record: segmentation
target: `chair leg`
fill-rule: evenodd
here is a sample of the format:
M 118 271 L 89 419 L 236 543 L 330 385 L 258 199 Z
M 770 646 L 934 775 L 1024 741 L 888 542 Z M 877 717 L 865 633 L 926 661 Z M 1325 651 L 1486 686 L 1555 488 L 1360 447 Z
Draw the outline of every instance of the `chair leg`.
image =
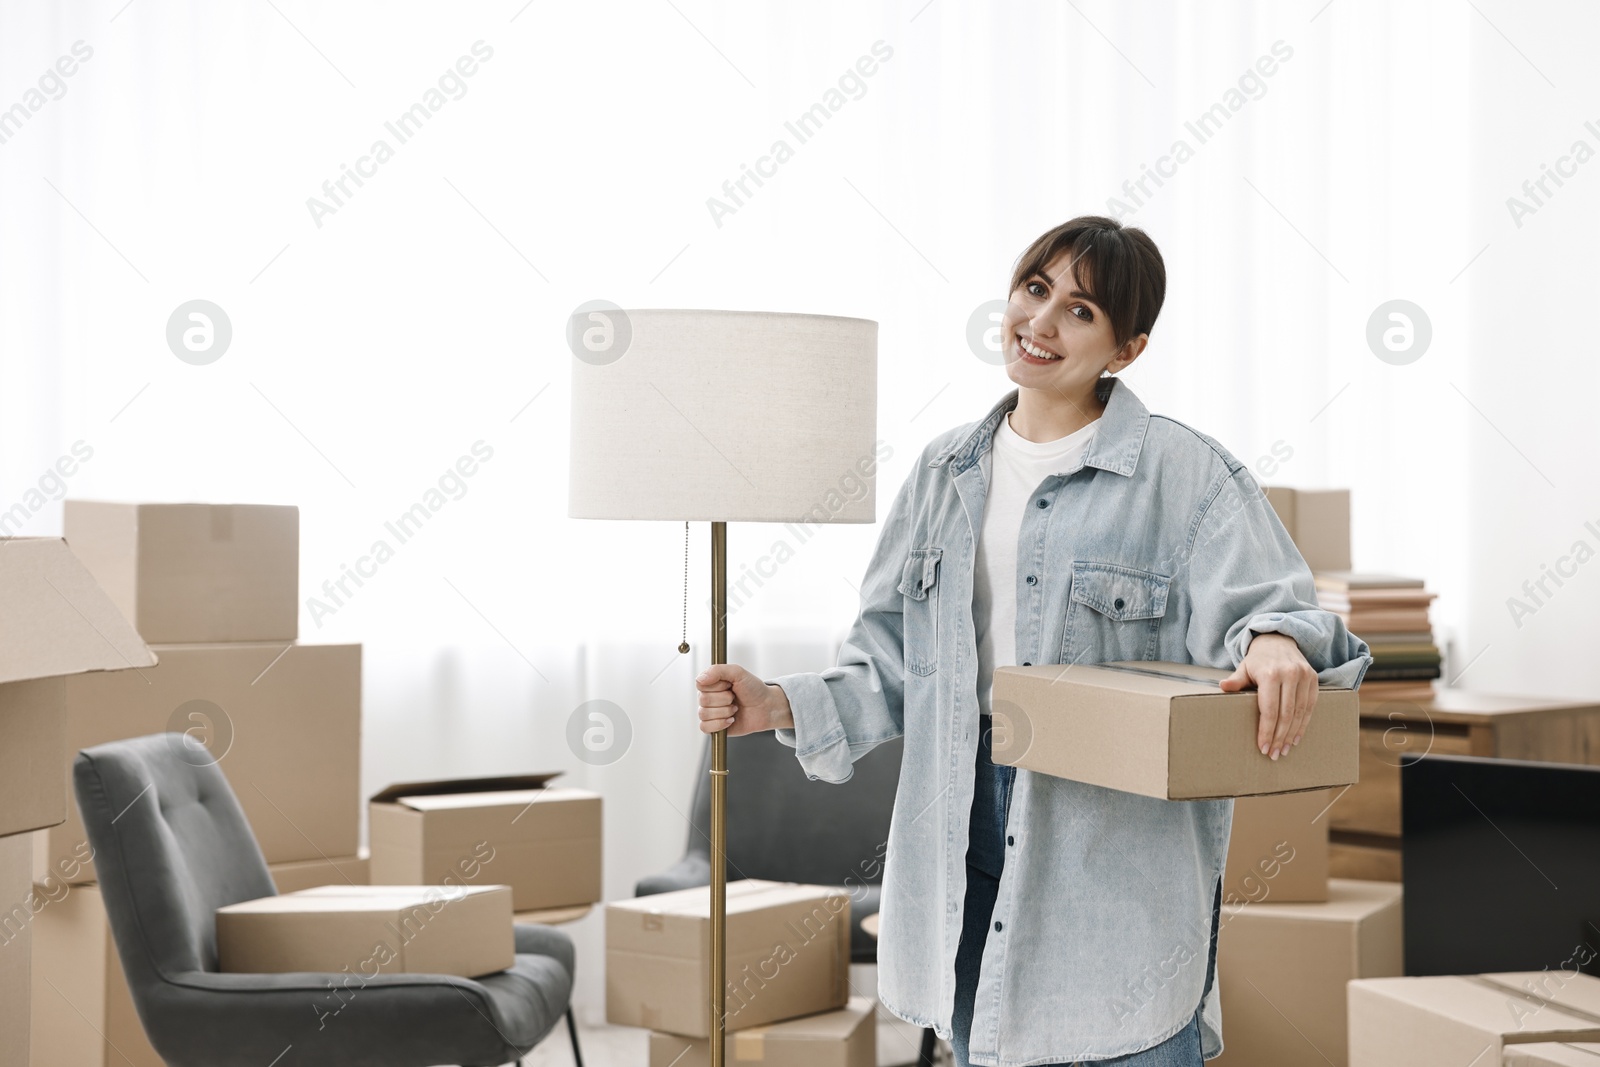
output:
M 935 1031 L 927 1027 L 923 1032 L 917 1067 L 933 1067 L 937 1040 Z
M 578 1033 L 572 1008 L 570 1004 L 565 1016 L 574 1058 L 575 1067 L 584 1067 L 580 1049 Z

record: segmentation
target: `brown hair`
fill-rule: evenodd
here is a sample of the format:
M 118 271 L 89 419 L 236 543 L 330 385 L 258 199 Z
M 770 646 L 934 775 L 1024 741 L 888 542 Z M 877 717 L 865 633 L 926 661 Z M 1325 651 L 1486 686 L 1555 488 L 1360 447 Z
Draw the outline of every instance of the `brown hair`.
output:
M 1124 226 L 1117 220 L 1102 216 L 1079 216 L 1038 236 L 1019 257 L 1015 265 L 1008 296 L 1064 251 L 1069 251 L 1080 286 L 1109 317 L 1117 349 L 1152 329 L 1164 301 L 1165 283 L 1164 260 L 1151 238 L 1141 229 Z

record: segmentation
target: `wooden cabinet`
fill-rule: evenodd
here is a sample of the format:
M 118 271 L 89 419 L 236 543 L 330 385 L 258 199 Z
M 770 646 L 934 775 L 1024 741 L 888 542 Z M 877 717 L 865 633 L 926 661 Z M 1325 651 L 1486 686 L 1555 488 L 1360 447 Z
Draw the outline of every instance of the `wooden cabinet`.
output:
M 1362 698 L 1359 782 L 1342 791 L 1329 810 L 1331 877 L 1401 881 L 1401 839 L 1400 758 L 1411 753 L 1467 755 L 1600 765 L 1600 702 L 1571 702 L 1545 698 L 1509 696 L 1439 688 L 1429 702 L 1411 702 Z

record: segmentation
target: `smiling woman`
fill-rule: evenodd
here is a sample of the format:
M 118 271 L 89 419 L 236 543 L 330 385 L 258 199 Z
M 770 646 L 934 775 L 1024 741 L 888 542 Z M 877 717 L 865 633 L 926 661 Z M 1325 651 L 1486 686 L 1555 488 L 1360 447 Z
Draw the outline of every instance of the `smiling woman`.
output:
M 761 679 L 737 664 L 715 664 L 698 678 L 701 730 L 738 735 L 772 728 L 813 780 L 847 782 L 856 760 L 886 739 L 905 738 L 880 904 L 879 1000 L 900 1018 L 950 1036 L 957 1067 L 1108 1060 L 1120 1067 L 1196 1067 L 1222 1049 L 1215 948 L 1233 800 L 1168 801 L 993 763 L 992 677 L 997 667 L 1154 660 L 1224 668 L 1223 691 L 1257 688 L 1259 758 L 1281 759 L 1301 740 L 1321 684 L 1356 687 L 1371 660 L 1366 646 L 1318 604 L 1309 570 L 1247 468 L 1211 437 L 1149 410 L 1117 375 L 1142 355 L 1163 302 L 1167 274 L 1150 236 L 1105 217 L 1087 215 L 1043 233 L 1017 258 L 1000 333 L 1007 375 L 1015 386 L 981 418 L 940 434 L 924 448 L 892 505 L 861 587 L 861 609 L 832 669 Z

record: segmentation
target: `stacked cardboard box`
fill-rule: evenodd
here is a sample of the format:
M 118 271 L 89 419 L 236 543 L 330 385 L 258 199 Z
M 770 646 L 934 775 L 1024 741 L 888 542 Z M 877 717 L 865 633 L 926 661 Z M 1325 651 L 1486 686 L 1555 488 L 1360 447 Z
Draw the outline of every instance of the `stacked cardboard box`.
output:
M 253 505 L 120 504 L 68 500 L 64 508 L 66 541 L 154 648 L 159 664 L 140 673 L 75 677 L 66 688 L 67 760 L 83 747 L 164 731 L 184 732 L 207 746 L 234 789 L 268 864 L 355 856 L 359 840 L 360 646 L 298 644 L 298 509 L 291 507 Z M 64 824 L 35 839 L 35 881 L 57 878 L 84 842 L 81 820 L 73 807 Z M 72 880 L 93 881 L 92 861 Z
M 1338 791 L 1331 789 L 1318 789 L 1275 795 L 1236 798 L 1225 868 L 1223 901 L 1230 904 L 1274 902 L 1318 902 L 1328 900 L 1329 868 L 1329 838 L 1327 813 Z
M 1328 812 L 1340 790 L 1328 789 L 1236 800 L 1224 882 L 1224 905 L 1218 933 L 1218 975 L 1224 1023 L 1221 1067 L 1267 1067 L 1306 1062 L 1345 1064 L 1345 983 L 1354 978 L 1401 974 L 1401 901 L 1399 885 L 1330 878 Z
M 1312 572 L 1348 570 L 1351 566 L 1351 512 L 1349 489 L 1309 490 L 1270 486 L 1263 491 Z
M 1581 1045 L 1600 1042 L 1600 979 L 1583 973 L 1547 970 L 1448 976 L 1384 978 L 1352 981 L 1348 987 L 1350 1067 L 1414 1067 L 1419 1064 L 1470 1064 L 1474 1067 L 1500 1067 L 1511 1064 L 1584 1062 L 1581 1057 L 1553 1051 L 1567 1045 L 1567 1052 L 1582 1051 Z
M 31 888 L 32 834 L 63 821 L 69 809 L 64 742 L 66 676 L 95 671 L 135 671 L 152 667 L 156 658 L 61 538 L 0 538 L 0 735 L 0 943 L 0 1067 L 18 1067 L 27 1062 L 30 1039 L 30 991 L 37 902 Z
M 475 978 L 509 969 L 515 956 L 511 889 L 504 885 L 463 886 L 357 886 L 333 884 L 230 904 L 215 910 L 218 970 L 231 973 L 319 973 L 373 976 L 377 974 L 440 974 Z
M 79 750 L 106 742 L 162 732 L 182 732 L 204 744 L 232 786 L 275 878 L 298 879 L 306 864 L 319 864 L 345 882 L 366 882 L 365 863 L 356 859 L 360 809 L 359 777 L 361 646 L 298 644 L 298 510 L 292 507 L 246 505 L 136 504 L 66 501 L 65 541 L 153 649 L 157 662 L 138 671 L 72 676 L 62 687 L 64 745 L 54 769 L 62 777 Z M 61 824 L 33 835 L 34 897 L 53 902 L 39 915 L 40 942 L 34 965 L 46 984 L 37 983 L 34 1010 L 33 1064 L 82 1063 L 95 1029 L 116 1023 L 106 1012 L 127 1009 L 125 1022 L 138 1033 L 130 1002 L 113 997 L 122 975 L 104 931 L 93 862 L 76 805 L 69 805 Z M 87 974 L 88 1001 L 80 1007 L 67 1000 L 68 984 Z
M 557 773 L 432 781 L 392 785 L 373 796 L 369 804 L 369 833 L 373 884 L 502 884 L 512 886 L 517 913 L 590 904 L 601 900 L 602 803 L 599 793 L 549 785 Z
M 727 1043 L 728 1059 L 736 1063 L 758 1062 L 764 1067 L 876 1067 L 875 999 L 863 996 L 852 996 L 845 1008 L 732 1032 Z M 649 1067 L 710 1067 L 710 1041 L 654 1031 L 649 1037 Z
M 776 1063 L 825 1063 L 848 1067 L 873 1067 L 876 1061 L 874 1003 L 870 998 L 851 998 L 848 977 L 850 946 L 850 898 L 844 888 L 744 879 L 726 884 L 725 1028 L 728 1052 Z M 653 1030 L 650 1063 L 709 1062 L 711 984 L 709 887 L 699 887 L 606 904 L 606 988 L 608 1022 Z
M 0 898 L 7 910 L 0 918 L 0 1066 L 16 1067 L 27 1063 L 29 1046 L 31 960 L 34 942 L 30 871 L 31 855 L 29 838 L 19 835 L 0 837 Z
M 1355 1061 L 1347 1057 L 1346 986 L 1353 979 L 1398 975 L 1403 969 L 1401 886 L 1392 884 L 1333 878 L 1328 881 L 1325 901 L 1308 903 L 1248 900 L 1225 904 L 1219 926 L 1218 968 L 1223 1024 L 1223 1052 L 1214 1062 L 1220 1067 L 1281 1067 L 1286 1064 L 1329 1064 L 1340 1067 Z

